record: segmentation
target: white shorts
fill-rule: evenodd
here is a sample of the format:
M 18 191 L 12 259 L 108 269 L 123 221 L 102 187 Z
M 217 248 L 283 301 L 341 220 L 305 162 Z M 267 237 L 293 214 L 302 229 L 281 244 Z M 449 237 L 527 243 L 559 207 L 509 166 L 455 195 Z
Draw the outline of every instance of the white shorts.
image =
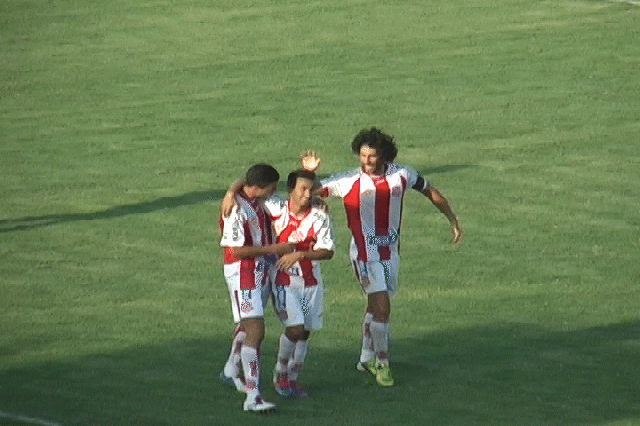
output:
M 290 327 L 299 325 L 303 325 L 305 330 L 311 331 L 321 329 L 323 325 L 323 288 L 322 281 L 318 279 L 318 284 L 306 287 L 301 283 L 293 283 L 287 286 L 273 285 L 272 294 L 275 311 L 281 321 L 285 327 Z
M 247 275 L 251 275 L 251 272 L 242 274 L 242 286 L 241 283 L 240 262 L 224 265 L 224 273 L 229 292 L 234 323 L 239 323 L 241 319 L 250 318 L 262 318 L 270 296 L 269 264 L 258 263 L 253 273 L 253 288 L 248 288 L 247 279 Z
M 399 258 L 397 253 L 392 252 L 390 260 L 382 261 L 364 262 L 357 259 L 357 255 L 352 252 L 351 255 L 352 267 L 354 272 L 363 292 L 368 295 L 373 293 L 385 291 L 392 297 L 397 290 L 399 265 Z

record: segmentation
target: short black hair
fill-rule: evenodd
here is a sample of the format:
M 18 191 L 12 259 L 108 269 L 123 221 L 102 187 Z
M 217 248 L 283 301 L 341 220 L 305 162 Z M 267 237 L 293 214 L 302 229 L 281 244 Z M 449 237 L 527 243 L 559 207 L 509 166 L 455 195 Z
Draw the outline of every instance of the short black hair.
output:
M 298 178 L 302 178 L 310 180 L 315 183 L 316 176 L 314 172 L 307 170 L 299 169 L 292 172 L 288 175 L 287 182 L 287 189 L 290 193 L 295 188 Z
M 279 181 L 280 176 L 276 169 L 270 165 L 261 163 L 251 166 L 247 171 L 245 177 L 245 183 L 249 186 L 256 186 L 260 188 L 265 188 Z
M 374 127 L 361 130 L 354 138 L 351 145 L 352 150 L 354 154 L 359 155 L 361 147 L 364 145 L 374 148 L 385 162 L 391 162 L 396 158 L 398 151 L 392 136 L 386 134 Z

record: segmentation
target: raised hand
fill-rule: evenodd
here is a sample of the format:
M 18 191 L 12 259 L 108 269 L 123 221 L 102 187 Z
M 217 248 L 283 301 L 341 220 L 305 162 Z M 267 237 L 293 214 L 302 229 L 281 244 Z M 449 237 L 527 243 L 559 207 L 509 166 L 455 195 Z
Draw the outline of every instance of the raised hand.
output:
M 319 158 L 314 151 L 309 151 L 309 150 L 305 153 L 301 154 L 300 158 L 302 166 L 305 170 L 315 172 L 319 167 L 321 162 Z

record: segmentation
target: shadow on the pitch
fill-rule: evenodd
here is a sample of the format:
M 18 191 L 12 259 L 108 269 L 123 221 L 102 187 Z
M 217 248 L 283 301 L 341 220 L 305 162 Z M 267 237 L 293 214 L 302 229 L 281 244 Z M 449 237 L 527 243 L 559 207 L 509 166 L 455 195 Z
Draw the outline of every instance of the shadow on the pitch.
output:
M 0 220 L 0 233 L 19 231 L 50 226 L 69 222 L 82 221 L 103 220 L 116 218 L 130 215 L 150 213 L 161 210 L 199 204 L 205 202 L 219 200 L 225 194 L 225 190 L 214 190 L 210 191 L 195 191 L 172 197 L 163 197 L 150 201 L 133 204 L 116 206 L 101 211 L 85 213 L 79 213 L 57 214 L 27 217 L 16 219 L 12 219 Z
M 446 330 L 392 341 L 393 364 L 396 386 L 386 389 L 376 386 L 366 373 L 357 372 L 353 366 L 360 350 L 357 326 L 351 335 L 339 336 L 333 331 L 320 331 L 314 338 L 300 380 L 313 395 L 305 401 L 280 399 L 269 384 L 277 348 L 274 333 L 262 345 L 262 386 L 265 398 L 278 403 L 280 423 L 347 424 L 343 419 L 358 419 L 357 424 L 431 424 L 443 426 L 505 426 L 543 424 L 548 425 L 587 426 L 639 419 L 638 384 L 640 380 L 640 359 L 637 355 L 640 322 L 636 321 L 579 330 L 551 331 L 534 324 L 507 323 Z M 247 414 L 242 412 L 243 395 L 220 385 L 217 376 L 226 358 L 229 345 L 227 336 L 215 335 L 209 338 L 167 342 L 157 345 L 134 347 L 119 352 L 97 354 L 0 370 L 0 399 L 7 412 L 28 412 L 33 416 L 61 420 L 65 424 L 172 425 L 176 424 L 237 425 L 247 421 Z M 31 343 L 16 341 L 17 352 L 40 350 Z M 216 326 L 232 330 L 225 318 Z M 340 344 L 327 344 L 334 338 Z

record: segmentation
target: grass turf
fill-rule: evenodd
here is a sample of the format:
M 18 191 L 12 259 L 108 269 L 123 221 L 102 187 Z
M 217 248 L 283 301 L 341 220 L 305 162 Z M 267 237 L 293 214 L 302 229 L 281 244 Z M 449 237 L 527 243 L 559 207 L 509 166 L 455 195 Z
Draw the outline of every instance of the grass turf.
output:
M 379 390 L 354 370 L 362 299 L 349 272 L 346 251 L 348 239 L 340 204 L 330 201 L 339 247 L 336 257 L 325 264 L 326 327 L 315 335 L 302 378 L 314 395 L 307 401 L 280 401 L 280 415 L 258 420 L 265 424 L 530 425 L 640 425 L 638 339 L 639 167 L 638 5 L 599 1 L 510 1 L 422 2 L 377 0 L 300 2 L 256 0 L 251 2 L 155 1 L 6 1 L 0 5 L 0 302 L 0 411 L 70 425 L 232 425 L 257 421 L 240 410 L 242 398 L 222 388 L 215 379 L 226 355 L 231 324 L 214 225 L 215 206 L 228 184 L 254 162 L 269 161 L 284 174 L 295 167 L 299 152 L 313 148 L 323 157 L 323 174 L 356 166 L 347 144 L 358 129 L 375 125 L 396 136 L 400 150 L 398 162 L 418 169 L 451 200 L 466 234 L 460 246 L 450 246 L 446 221 L 418 194 L 406 196 L 401 287 L 393 306 L 393 358 L 397 387 Z M 277 399 L 267 385 L 280 326 L 269 316 L 263 354 L 265 397 Z

